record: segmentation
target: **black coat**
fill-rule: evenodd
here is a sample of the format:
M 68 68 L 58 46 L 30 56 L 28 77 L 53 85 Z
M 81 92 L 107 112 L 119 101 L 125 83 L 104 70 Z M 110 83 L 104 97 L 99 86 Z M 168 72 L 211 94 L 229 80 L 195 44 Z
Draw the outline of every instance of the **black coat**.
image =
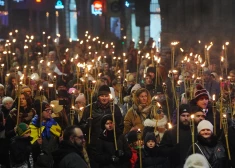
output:
M 101 120 L 103 116 L 107 114 L 111 114 L 111 111 L 109 105 L 107 108 L 103 109 L 99 107 L 97 102 L 94 102 L 92 105 L 92 115 L 91 132 L 91 141 L 90 143 L 94 148 L 96 144 L 101 131 Z M 81 120 L 80 125 L 84 134 L 88 135 L 87 136 L 88 138 L 89 130 L 88 119 L 90 116 L 90 105 L 88 105 L 85 109 Z M 116 104 L 115 106 L 115 110 L 114 114 L 115 118 L 116 126 L 120 126 L 123 121 L 123 118 L 120 110 L 118 106 Z
M 100 134 L 101 130 L 101 120 L 105 114 L 111 114 L 111 110 L 109 106 L 108 106 L 105 108 L 100 107 L 98 101 L 92 104 L 92 118 L 93 118 L 91 122 L 91 135 L 90 144 L 87 145 L 87 151 L 90 159 L 91 165 L 94 168 L 95 168 L 99 165 L 94 161 L 94 155 L 96 148 L 97 140 Z M 80 124 L 80 126 L 87 139 L 85 140 L 88 140 L 89 134 L 89 128 L 88 119 L 90 116 L 90 105 L 88 105 L 84 110 L 84 111 Z M 114 114 L 115 118 L 116 126 L 120 126 L 123 122 L 123 118 L 120 110 L 118 106 L 116 104 Z
M 12 138 L 10 146 L 10 159 L 14 166 L 15 163 L 16 165 L 19 164 L 30 161 L 29 160 L 29 156 L 31 151 L 31 145 L 30 141 L 33 139 L 30 137 L 25 137 L 17 136 L 13 138 Z
M 150 149 L 145 146 L 144 150 L 143 148 L 142 151 L 142 167 L 145 168 L 169 168 L 169 160 L 168 162 L 167 158 L 161 157 L 159 152 L 160 152 L 157 146 L 154 148 Z M 138 162 L 137 160 L 135 168 L 139 168 L 140 166 L 139 164 L 140 162 L 138 158 Z
M 100 168 L 129 168 L 130 166 L 130 160 L 132 156 L 131 150 L 128 145 L 127 140 L 126 140 L 124 135 L 122 135 L 120 131 L 117 130 L 117 144 L 118 150 L 120 150 L 124 152 L 124 155 L 119 157 L 119 161 L 115 163 L 112 160 L 112 156 L 116 155 L 118 157 L 116 153 L 114 141 L 114 136 L 113 131 L 106 131 L 104 132 L 102 131 L 97 142 L 96 150 L 95 159 L 99 165 Z
M 60 145 L 58 150 L 54 151 L 52 154 L 54 161 L 54 168 L 88 168 L 88 166 L 83 158 L 82 151 L 82 147 L 80 148 L 77 147 L 71 143 L 66 141 L 62 141 Z
M 230 165 L 231 163 L 232 168 L 235 168 L 235 128 L 233 127 L 229 127 L 228 130 L 228 140 L 230 152 L 231 158 Z M 226 145 L 226 141 L 224 136 L 221 138 L 223 138 L 222 140 L 224 144 L 225 147 Z
M 188 150 L 192 143 L 191 132 L 191 130 L 189 126 L 185 126 L 181 124 L 180 123 L 179 136 L 179 142 L 177 145 L 177 127 L 175 126 L 171 129 L 166 131 L 163 136 L 160 146 L 161 152 L 162 152 L 164 157 L 168 157 L 170 161 L 171 165 L 171 167 L 176 168 L 182 168 L 184 164 L 187 154 Z
M 195 153 L 198 153 L 204 155 L 208 161 L 212 168 L 227 168 L 228 166 L 227 162 L 226 153 L 225 149 L 222 143 L 218 142 L 216 136 L 212 135 L 209 141 L 209 138 L 207 139 L 204 138 L 200 135 L 197 136 L 198 141 L 195 144 Z M 188 156 L 192 154 L 193 154 L 192 146 L 191 146 L 188 153 Z

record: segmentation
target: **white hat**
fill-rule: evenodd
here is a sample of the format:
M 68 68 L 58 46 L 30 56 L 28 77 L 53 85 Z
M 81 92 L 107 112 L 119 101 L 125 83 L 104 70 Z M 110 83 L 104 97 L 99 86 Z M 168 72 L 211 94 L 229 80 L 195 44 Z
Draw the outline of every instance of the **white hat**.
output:
M 84 94 L 83 93 L 79 93 L 79 94 L 76 99 L 75 102 L 79 102 L 78 101 L 82 103 L 86 104 L 86 99 Z
M 135 91 L 141 88 L 140 84 L 136 84 L 132 87 L 131 92 L 131 94 L 134 90 Z
M 201 123 L 200 121 L 197 127 L 198 133 L 203 129 L 210 129 L 212 133 L 213 131 L 213 125 L 211 124 L 212 123 L 206 120 L 202 120 Z
M 184 165 L 184 168 L 209 168 L 209 165 L 207 160 L 203 155 L 199 154 L 193 154 L 189 156 L 186 161 Z

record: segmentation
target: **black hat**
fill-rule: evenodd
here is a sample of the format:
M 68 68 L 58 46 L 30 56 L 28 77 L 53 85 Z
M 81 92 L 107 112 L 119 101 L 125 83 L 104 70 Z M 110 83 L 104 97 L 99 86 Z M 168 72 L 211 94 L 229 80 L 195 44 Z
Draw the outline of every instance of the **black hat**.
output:
M 130 144 L 137 141 L 138 140 L 137 137 L 137 131 L 130 131 L 127 135 L 127 140 L 129 144 Z
M 202 109 L 201 107 L 197 106 L 192 106 L 191 109 L 191 113 L 193 114 L 200 111 L 201 112 L 203 112 L 206 116 L 206 109 Z
M 181 104 L 179 107 L 179 115 L 181 115 L 183 113 L 190 113 L 190 106 L 187 104 Z
M 98 96 L 103 95 L 107 95 L 111 94 L 110 88 L 106 85 L 102 85 L 99 89 L 98 94 Z
M 104 130 L 105 130 L 105 125 L 108 120 L 109 120 L 113 121 L 112 116 L 111 114 L 107 114 L 103 116 L 101 120 L 101 129 Z
M 156 68 L 152 67 L 148 67 L 147 72 L 147 74 L 151 72 L 155 74 L 156 74 Z
M 35 100 L 34 105 L 34 109 L 35 109 L 37 114 L 40 115 L 41 111 L 41 107 L 40 100 L 36 99 L 38 100 Z M 42 111 L 46 110 L 45 109 L 50 107 L 50 105 L 46 102 L 43 101 L 42 104 Z
M 154 133 L 152 132 L 147 132 L 145 138 L 144 137 L 144 141 L 145 145 L 148 141 L 153 140 L 156 144 L 156 138 Z

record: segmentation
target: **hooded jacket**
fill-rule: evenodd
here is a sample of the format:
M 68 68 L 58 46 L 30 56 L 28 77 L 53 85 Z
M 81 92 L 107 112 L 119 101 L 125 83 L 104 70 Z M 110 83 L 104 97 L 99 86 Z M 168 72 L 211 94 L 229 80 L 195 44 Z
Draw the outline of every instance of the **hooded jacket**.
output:
M 123 151 L 124 155 L 120 157 L 119 156 L 119 161 L 115 163 L 112 160 L 112 156 L 114 156 L 116 151 L 115 149 L 114 140 L 114 134 L 113 130 L 111 131 L 109 131 L 105 130 L 101 132 L 99 138 L 97 142 L 96 151 L 96 156 L 95 154 L 96 161 L 100 164 L 100 168 L 129 168 L 130 166 L 130 160 L 132 155 L 131 150 L 128 145 L 127 141 L 124 136 L 125 135 L 122 135 L 120 130 L 116 129 L 116 137 L 118 150 L 119 150 Z

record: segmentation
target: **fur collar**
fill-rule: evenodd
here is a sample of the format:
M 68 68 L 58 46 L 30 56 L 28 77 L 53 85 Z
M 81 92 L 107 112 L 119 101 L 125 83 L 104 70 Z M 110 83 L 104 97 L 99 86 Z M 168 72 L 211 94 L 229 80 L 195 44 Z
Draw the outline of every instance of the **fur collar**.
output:
M 147 127 L 155 127 L 156 125 L 156 120 L 154 119 L 146 119 L 144 122 L 144 126 Z M 167 123 L 167 118 L 165 114 L 164 117 L 161 119 L 157 121 L 157 127 L 162 127 L 166 125 Z

